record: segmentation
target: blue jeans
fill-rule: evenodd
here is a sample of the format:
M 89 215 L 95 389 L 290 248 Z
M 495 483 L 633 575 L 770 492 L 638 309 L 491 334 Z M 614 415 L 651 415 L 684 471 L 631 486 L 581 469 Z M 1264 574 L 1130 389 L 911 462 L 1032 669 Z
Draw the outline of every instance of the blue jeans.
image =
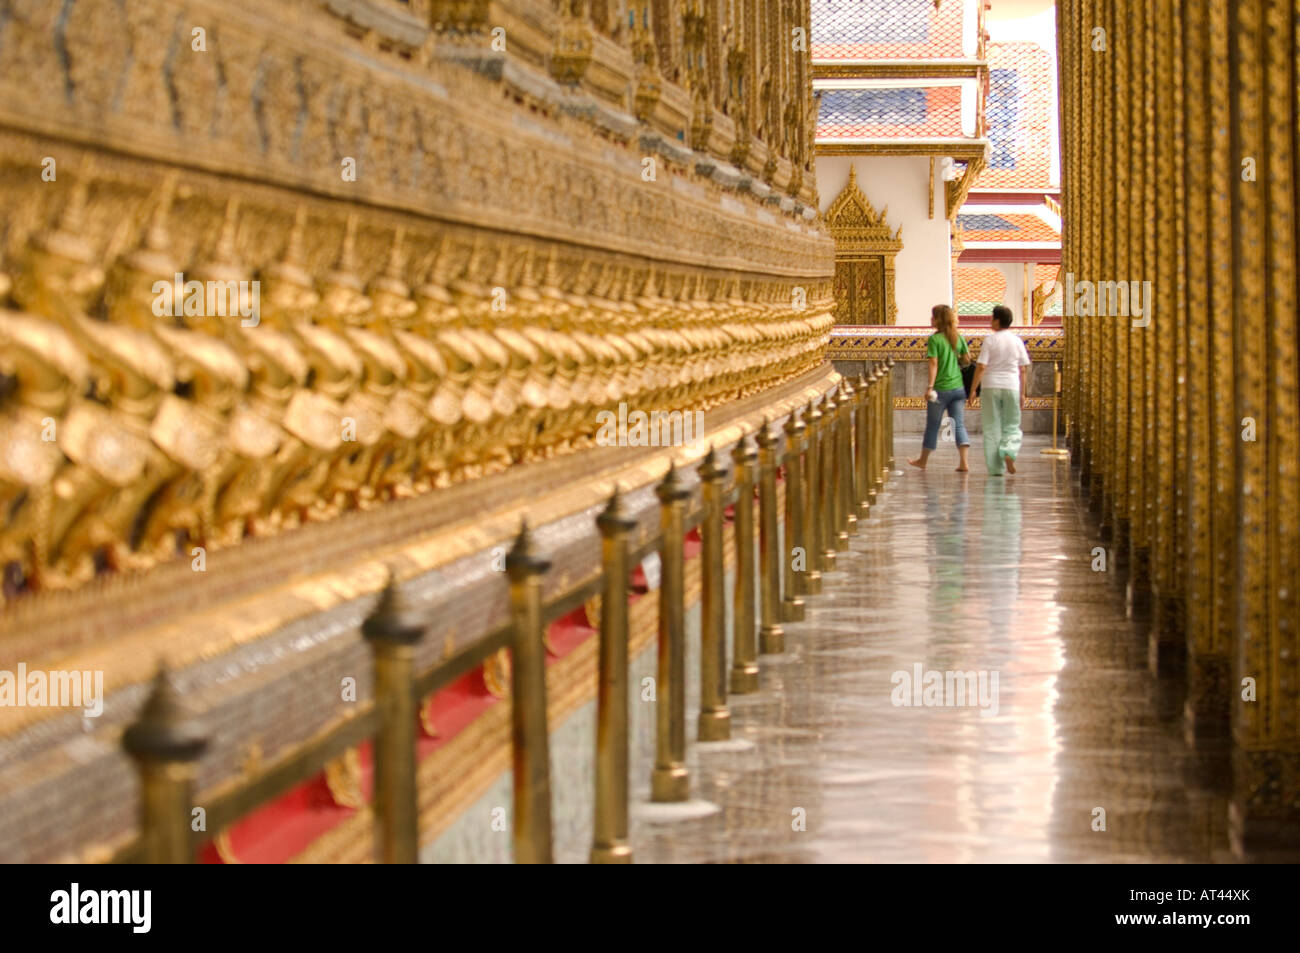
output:
M 938 401 L 927 403 L 927 418 L 922 448 L 933 451 L 937 448 L 937 438 L 944 411 L 952 418 L 954 426 L 954 435 L 957 446 L 969 446 L 970 441 L 964 425 L 964 412 L 966 396 L 964 386 L 953 389 L 938 392 Z

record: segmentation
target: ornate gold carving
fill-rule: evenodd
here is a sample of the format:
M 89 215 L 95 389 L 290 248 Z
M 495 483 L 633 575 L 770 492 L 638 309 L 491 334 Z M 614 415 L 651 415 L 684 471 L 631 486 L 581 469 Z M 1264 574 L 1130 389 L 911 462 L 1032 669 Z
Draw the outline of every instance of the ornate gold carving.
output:
M 510 650 L 504 648 L 499 650 L 483 662 L 483 676 L 485 685 L 492 696 L 499 699 L 505 698 L 509 693 L 512 668 Z
M 29 450 L 16 454 L 3 491 L 14 502 L 0 538 L 10 580 L 21 590 L 68 588 L 106 570 L 138 569 L 290 528 L 417 494 L 517 463 L 592 446 L 599 410 L 616 410 L 620 402 L 709 408 L 804 371 L 818 362 L 829 323 L 828 281 L 756 280 L 647 266 L 631 258 L 593 258 L 527 239 L 488 246 L 481 234 L 363 227 L 357 215 L 317 218 L 301 203 L 289 214 L 233 196 L 219 207 L 196 205 L 191 187 L 174 174 L 152 193 L 143 229 L 116 258 L 103 270 L 86 236 L 88 218 L 119 199 L 115 188 L 79 178 L 54 226 L 31 237 L 11 282 L 20 312 L 6 312 L 0 331 L 14 345 L 9 360 L 17 385 L 4 422 L 10 441 Z M 258 280 L 261 290 L 258 319 L 153 312 L 160 282 L 179 302 L 188 294 L 174 276 L 225 287 Z M 208 223 L 216 236 L 207 252 L 174 234 L 181 221 Z M 56 413 L 57 446 L 36 439 L 51 410 Z M 251 226 L 267 236 L 261 248 L 240 241 Z M 250 251 L 267 263 L 259 268 L 240 261 Z
M 421 727 L 429 737 L 438 737 L 439 733 L 433 718 L 433 700 L 432 696 L 424 701 L 419 710 L 419 715 Z
M 215 848 L 222 862 L 226 864 L 239 864 L 244 863 L 235 854 L 228 830 L 223 830 L 214 837 L 213 842 Z
M 342 807 L 357 809 L 364 807 L 366 803 L 362 788 L 362 774 L 359 751 L 355 748 L 349 748 L 339 757 L 327 763 L 324 770 L 326 785 L 335 804 Z M 424 723 L 426 730 L 431 736 L 436 735 L 428 723 Z M 421 713 L 422 723 L 424 718 L 424 709 Z

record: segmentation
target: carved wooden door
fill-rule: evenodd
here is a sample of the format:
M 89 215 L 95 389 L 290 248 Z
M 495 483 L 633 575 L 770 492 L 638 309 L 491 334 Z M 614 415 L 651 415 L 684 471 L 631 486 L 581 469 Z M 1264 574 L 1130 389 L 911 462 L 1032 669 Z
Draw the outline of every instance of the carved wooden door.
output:
M 885 272 L 883 255 L 863 258 L 836 260 L 835 295 L 835 323 L 841 325 L 882 325 L 887 323 L 885 303 Z

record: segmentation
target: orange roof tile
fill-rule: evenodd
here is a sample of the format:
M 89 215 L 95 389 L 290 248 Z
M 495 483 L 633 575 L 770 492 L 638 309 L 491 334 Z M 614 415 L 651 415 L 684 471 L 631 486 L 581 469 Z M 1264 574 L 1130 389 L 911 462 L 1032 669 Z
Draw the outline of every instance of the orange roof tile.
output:
M 964 4 L 950 0 L 935 7 L 933 0 L 811 0 L 811 54 L 814 59 L 909 59 L 962 58 L 962 45 Z
M 1052 80 L 1052 56 L 1037 43 L 1019 41 L 990 43 L 987 48 L 990 76 L 985 112 L 988 137 L 991 144 L 990 163 L 975 182 L 975 188 L 1047 188 L 1051 186 L 1052 117 L 1055 111 Z
M 958 86 L 932 87 L 831 89 L 820 90 L 817 138 L 909 138 L 960 137 L 962 133 L 961 120 L 961 90 Z
M 999 269 L 987 266 L 957 264 L 954 277 L 956 308 L 959 314 L 971 314 L 986 315 L 990 314 L 993 306 L 1003 302 L 1006 289 L 1006 278 Z
M 1035 214 L 1017 213 L 962 211 L 957 218 L 957 223 L 962 229 L 962 240 L 967 243 L 976 241 L 995 242 L 1060 242 L 1060 233 L 1052 225 Z M 963 208 L 978 208 L 978 206 L 966 206 Z

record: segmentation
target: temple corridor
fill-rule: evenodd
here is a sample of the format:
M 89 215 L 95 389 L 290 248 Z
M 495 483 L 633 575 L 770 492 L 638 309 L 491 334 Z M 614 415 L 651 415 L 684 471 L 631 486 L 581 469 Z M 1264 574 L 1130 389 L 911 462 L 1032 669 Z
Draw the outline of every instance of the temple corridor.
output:
M 818 596 L 809 597 L 805 622 L 785 623 L 786 653 L 761 657 L 762 691 L 729 697 L 733 741 L 709 744 L 693 740 L 699 692 L 690 692 L 687 715 L 693 803 L 686 807 L 648 805 L 654 706 L 633 702 L 631 845 L 637 862 L 906 862 L 1231 862 L 1226 833 L 1226 791 L 1212 791 L 1213 755 L 1192 756 L 1180 736 L 1181 700 L 1147 670 L 1144 634 L 1125 617 L 1123 592 L 1108 572 L 1094 570 L 1095 527 L 1067 464 L 1039 456 L 1043 438 L 1029 438 L 1020 473 L 1009 480 L 953 472 L 954 453 L 940 449 L 927 471 L 898 473 Z M 552 755 L 556 789 L 556 860 L 585 863 L 591 836 L 590 785 L 594 702 L 556 728 Z M 997 673 L 998 681 L 983 707 L 894 707 L 891 675 L 922 670 Z M 507 775 L 424 857 L 439 861 L 509 861 L 508 847 L 487 821 L 493 804 L 510 803 Z M 654 672 L 653 646 L 633 662 L 632 685 Z M 689 688 L 696 688 L 697 612 L 691 614 Z M 895 444 L 896 461 L 915 451 L 918 435 L 905 434 Z M 1104 809 L 1105 831 L 1093 831 L 1096 808 Z
M 637 859 L 646 861 L 885 862 L 1208 862 L 1226 851 L 1224 800 L 1189 784 L 1193 766 L 1173 724 L 1160 720 L 1156 681 L 1146 669 L 1146 645 L 1125 617 L 1122 592 L 1092 567 L 1093 530 L 1066 465 L 1036 456 L 1043 440 L 1030 440 L 1020 473 L 1010 479 L 953 473 L 954 454 L 940 450 L 924 473 L 908 468 L 891 482 L 879 512 L 862 527 L 820 596 L 809 598 L 806 621 L 786 625 L 787 656 L 762 660 L 766 692 L 731 698 L 739 736 L 755 743 L 756 752 L 702 754 L 698 796 L 721 805 L 723 813 L 649 836 Z M 984 717 L 979 708 L 893 707 L 891 676 L 919 664 L 925 669 L 998 672 L 996 717 Z M 918 436 L 908 433 L 895 443 L 896 461 L 915 453 Z M 807 832 L 790 831 L 795 807 L 807 810 Z M 1106 809 L 1106 832 L 1091 830 L 1096 806 Z

